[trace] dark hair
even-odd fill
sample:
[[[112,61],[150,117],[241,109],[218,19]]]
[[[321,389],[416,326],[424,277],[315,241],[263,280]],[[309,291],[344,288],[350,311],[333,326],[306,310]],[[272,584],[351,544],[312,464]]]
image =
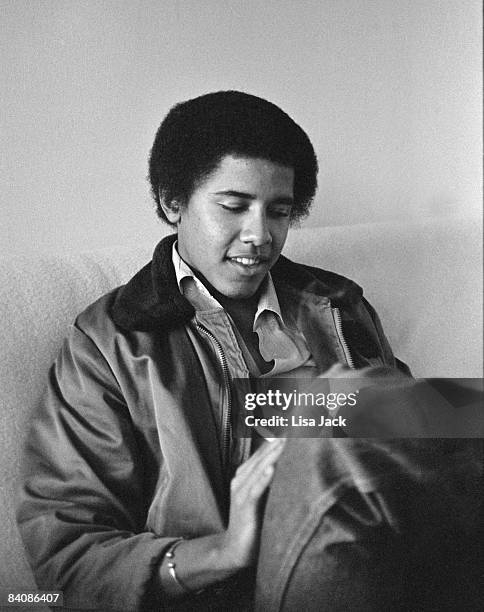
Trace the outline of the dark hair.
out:
[[[169,223],[160,204],[160,200],[167,204],[175,200],[183,205],[187,203],[196,186],[215,170],[224,156],[231,155],[265,159],[294,169],[294,204],[291,216],[292,220],[300,219],[307,214],[316,190],[318,165],[313,147],[307,135],[287,114],[274,104],[261,98],[238,91],[218,91],[174,105],[158,129],[149,158],[149,178],[159,217]]]

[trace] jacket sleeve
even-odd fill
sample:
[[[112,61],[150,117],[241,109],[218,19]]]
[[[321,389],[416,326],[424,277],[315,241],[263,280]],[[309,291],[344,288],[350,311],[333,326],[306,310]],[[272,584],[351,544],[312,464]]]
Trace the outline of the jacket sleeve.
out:
[[[376,311],[366,298],[362,297],[362,301],[372,320],[378,335],[379,340],[382,347],[386,362],[397,368],[399,370],[404,374],[411,377],[412,374],[410,369],[406,363],[394,356],[392,349],[385,334],[379,317]]]
[[[39,587],[44,590],[60,590],[64,592],[64,605],[70,609],[85,608],[100,610],[113,609],[133,610],[144,609],[150,598],[159,598],[156,574],[161,558],[174,538],[162,538],[144,530],[148,502],[143,490],[143,473],[133,425],[115,377],[94,342],[75,325],[71,330],[50,373],[47,390],[32,419],[25,451],[24,470],[19,496],[18,515],[19,528]]]

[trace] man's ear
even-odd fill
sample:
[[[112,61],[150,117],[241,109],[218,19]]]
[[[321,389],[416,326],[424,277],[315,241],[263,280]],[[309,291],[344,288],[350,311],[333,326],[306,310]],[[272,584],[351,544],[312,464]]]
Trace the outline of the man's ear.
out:
[[[172,200],[169,202],[164,201],[160,196],[160,204],[169,222],[175,225],[179,222],[181,217],[180,204],[177,200]]]

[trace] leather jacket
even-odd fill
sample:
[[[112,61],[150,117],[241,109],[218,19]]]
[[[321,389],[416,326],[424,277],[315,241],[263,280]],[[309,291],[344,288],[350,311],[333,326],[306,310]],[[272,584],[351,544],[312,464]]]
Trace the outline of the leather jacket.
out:
[[[41,590],[63,590],[65,605],[72,608],[136,610],[163,606],[163,594],[155,577],[162,557],[176,537],[191,538],[222,531],[228,520],[228,491],[221,437],[212,420],[208,388],[214,385],[224,386],[222,371],[196,334],[190,333],[196,317],[192,306],[179,292],[171,259],[173,235],[161,240],[151,261],[125,285],[100,298],[76,319],[52,368],[44,397],[33,417],[28,439],[18,514],[19,526],[36,579]],[[271,271],[279,300],[299,300],[298,323],[320,372],[339,361],[359,367],[380,364],[398,366],[376,316],[357,284],[335,274],[292,262],[281,256]],[[220,410],[225,410],[228,390],[220,395]]]

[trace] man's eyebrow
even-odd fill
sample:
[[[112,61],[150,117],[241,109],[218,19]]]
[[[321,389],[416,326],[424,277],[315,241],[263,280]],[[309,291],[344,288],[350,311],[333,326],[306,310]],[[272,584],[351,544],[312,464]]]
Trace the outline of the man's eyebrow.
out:
[[[242,199],[256,199],[256,196],[252,194],[241,192],[240,192],[233,190],[221,190],[223,191],[218,191],[213,194],[216,195],[224,195],[232,197],[236,197]]]
[[[256,195],[247,193],[233,190],[223,190],[221,191],[214,192],[214,195],[223,195],[231,197],[235,197],[241,199],[252,200],[256,200]],[[270,202],[273,204],[280,204],[284,205],[293,206],[294,202],[294,198],[287,196],[281,196],[275,198]]]

